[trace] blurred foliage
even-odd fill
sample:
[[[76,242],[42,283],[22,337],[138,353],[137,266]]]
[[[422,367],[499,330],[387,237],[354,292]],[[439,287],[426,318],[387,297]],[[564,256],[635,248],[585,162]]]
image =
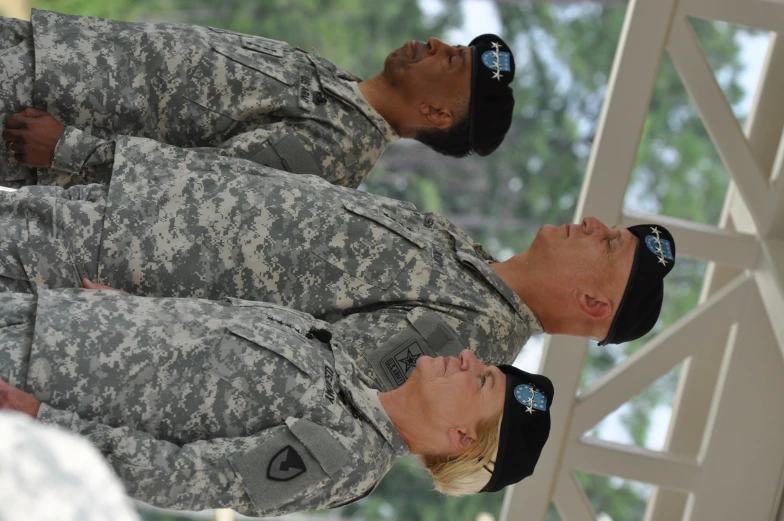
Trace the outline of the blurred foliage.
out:
[[[490,156],[456,160],[438,156],[416,142],[402,141],[388,148],[364,187],[368,191],[413,202],[421,209],[443,213],[502,258],[527,248],[540,224],[571,222],[594,138],[626,8],[584,3],[557,8],[544,2],[514,4],[502,1],[497,7],[502,23],[502,37],[514,46],[517,69],[514,85],[516,101],[514,121],[502,147]],[[304,49],[316,48],[319,53],[361,77],[369,77],[379,70],[387,53],[409,40],[443,35],[463,23],[457,0],[442,0],[440,14],[428,18],[416,0],[373,2],[350,0],[32,0],[32,6],[76,14],[145,21],[168,21],[209,25],[285,40]],[[729,178],[668,56],[661,62],[625,206],[706,223],[717,223]],[[480,512],[500,513],[503,494],[482,494],[466,498],[447,498],[434,491],[429,476],[413,461],[400,461],[369,497],[341,509],[344,515],[388,520],[471,521]],[[646,339],[621,346],[591,347],[582,376],[583,386],[606,372],[696,305],[706,264],[682,258],[665,283],[667,295],[660,322]],[[723,24],[695,20],[692,25],[731,105],[737,105],[744,93],[738,82],[741,66],[736,35],[741,29]],[[647,494],[645,486],[580,473],[578,478],[597,512],[605,512],[617,521],[642,519]],[[644,446],[650,430],[651,410],[671,402],[678,375],[677,368],[625,406],[620,420],[635,444]],[[179,517],[157,517],[145,513],[146,521],[180,521]],[[558,521],[558,514],[551,509],[547,521]]]

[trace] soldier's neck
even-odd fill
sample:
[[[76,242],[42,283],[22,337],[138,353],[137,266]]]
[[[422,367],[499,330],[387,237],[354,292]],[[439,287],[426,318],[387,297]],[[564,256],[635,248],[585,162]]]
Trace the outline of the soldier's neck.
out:
[[[389,83],[383,75],[379,74],[357,84],[366,101],[378,112],[401,137],[413,137],[413,131],[410,125],[407,124],[406,120],[409,109],[400,98],[399,93]]]
[[[421,401],[411,392],[411,386],[405,384],[401,387],[391,392],[379,392],[378,396],[383,407],[390,419],[398,434],[408,446],[412,454],[419,455],[427,454],[430,449],[427,442],[428,437],[434,435],[430,431],[432,427],[428,423],[420,405]]]
[[[528,261],[528,257],[524,251],[502,262],[490,264],[491,269],[510,287],[533,313],[542,324],[546,332],[548,332],[546,321],[548,316],[550,290],[546,286],[549,282],[545,276],[532,267]]]

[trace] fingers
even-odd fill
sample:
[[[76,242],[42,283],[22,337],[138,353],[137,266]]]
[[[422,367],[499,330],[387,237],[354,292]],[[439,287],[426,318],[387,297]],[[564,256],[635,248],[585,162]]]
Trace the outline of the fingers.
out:
[[[13,129],[5,129],[2,133],[2,139],[7,142],[11,142],[21,144],[25,144],[25,135],[22,131]]]
[[[29,107],[24,109],[24,110],[9,117],[5,124],[6,128],[13,129],[23,129],[28,127],[28,119],[32,118],[35,119],[48,115],[48,113],[31,107]]]
[[[26,107],[23,111],[19,113],[27,117],[34,118],[42,117],[43,116],[48,115],[48,113],[37,109],[32,107]]]
[[[116,291],[122,294],[129,294],[125,291],[116,289],[106,285],[98,283],[95,283],[86,278],[82,278],[81,283],[83,289],[96,290],[107,290]]]
[[[8,118],[5,125],[7,129],[23,129],[27,128],[28,124],[28,118],[21,113],[17,113]]]

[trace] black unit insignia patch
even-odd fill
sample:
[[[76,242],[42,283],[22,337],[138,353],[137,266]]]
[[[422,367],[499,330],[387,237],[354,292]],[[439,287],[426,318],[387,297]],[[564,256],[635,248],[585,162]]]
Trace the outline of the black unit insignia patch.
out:
[[[292,446],[287,445],[273,457],[268,468],[267,473],[268,478],[275,481],[288,481],[306,472],[306,467],[304,462],[301,457]]]

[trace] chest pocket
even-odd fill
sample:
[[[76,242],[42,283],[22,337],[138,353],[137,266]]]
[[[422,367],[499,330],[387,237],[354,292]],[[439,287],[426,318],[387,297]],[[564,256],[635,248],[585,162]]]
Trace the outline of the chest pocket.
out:
[[[256,508],[256,514],[271,515],[292,511],[309,510],[324,502],[325,494],[330,492],[339,476],[352,470],[347,449],[330,434],[330,429],[305,419],[288,418],[285,426],[279,427],[277,432],[259,446],[238,457],[229,457],[230,463],[241,479],[245,490]]]
[[[283,323],[267,325],[258,323],[251,327],[233,325],[227,328],[218,345],[207,357],[204,369],[230,384],[260,404],[270,404],[270,396],[281,396],[292,400],[292,404],[298,403],[307,395],[317,393],[323,385],[322,375],[324,363],[323,353],[329,353],[318,341],[306,338],[293,328]],[[283,407],[279,411],[284,417],[294,412]]]
[[[311,250],[313,254],[344,272],[371,285],[382,288],[388,288],[403,270],[426,244],[423,240],[412,231],[384,215],[352,202],[344,202],[344,212],[336,216],[323,243],[315,246]]]
[[[299,79],[298,68],[293,57],[293,52],[286,43],[259,37],[227,35],[213,43],[211,47],[188,73],[188,82],[185,92],[185,98],[211,111],[225,116],[235,121],[257,120],[261,116],[271,113],[280,105],[283,95],[296,85]]]

